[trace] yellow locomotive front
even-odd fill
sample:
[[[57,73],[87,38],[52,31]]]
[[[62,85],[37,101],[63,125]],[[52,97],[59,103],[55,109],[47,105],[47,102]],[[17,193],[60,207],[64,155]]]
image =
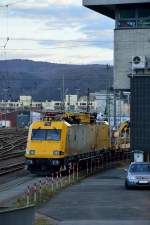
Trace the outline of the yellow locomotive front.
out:
[[[66,138],[67,126],[65,122],[61,121],[37,121],[39,122],[34,122],[30,127],[28,137],[27,147],[25,156],[27,160],[27,165],[29,170],[33,172],[40,170],[38,171],[52,170],[52,168],[56,168],[61,166],[62,163],[63,165],[63,160],[65,156],[65,146]]]

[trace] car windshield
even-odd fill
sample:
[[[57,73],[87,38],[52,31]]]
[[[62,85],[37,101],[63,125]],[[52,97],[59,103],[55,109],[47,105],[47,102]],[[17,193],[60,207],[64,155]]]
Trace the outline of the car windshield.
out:
[[[129,172],[133,173],[138,172],[150,172],[150,164],[134,164],[130,166]]]
[[[61,130],[55,129],[49,129],[51,130],[45,129],[33,129],[32,132],[32,140],[40,140],[55,141],[60,141],[61,137]]]

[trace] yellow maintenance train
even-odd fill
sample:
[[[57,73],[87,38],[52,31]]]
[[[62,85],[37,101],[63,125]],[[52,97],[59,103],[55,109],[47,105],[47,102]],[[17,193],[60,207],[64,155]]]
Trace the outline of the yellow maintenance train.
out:
[[[109,127],[107,123],[103,122],[99,123],[95,123],[91,118],[89,114],[78,114],[74,115],[68,114],[57,116],[53,118],[47,116],[43,121],[34,122],[29,128],[29,132],[26,152],[26,156],[28,169],[32,172],[50,170],[50,171],[57,170],[61,168],[64,169],[68,167],[70,163],[75,162],[79,160],[87,158],[100,153],[101,149],[102,150],[110,149],[111,144],[110,139]]]
[[[110,131],[108,123],[103,121],[104,122],[96,123],[95,118],[90,116],[89,114],[77,113],[79,114],[50,115],[46,116],[43,121],[39,121],[35,122],[30,126],[29,130],[27,146],[26,152],[25,156],[27,160],[27,166],[29,171],[34,172],[49,171],[51,172],[60,170],[67,170],[67,169],[71,163],[76,162],[83,161],[90,158],[98,156],[104,151],[111,151],[111,142]]]

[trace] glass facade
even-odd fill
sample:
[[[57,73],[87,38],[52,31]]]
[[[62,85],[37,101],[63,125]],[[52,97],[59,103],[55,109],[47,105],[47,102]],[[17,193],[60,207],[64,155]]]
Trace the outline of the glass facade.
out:
[[[125,28],[143,28],[150,28],[150,9],[121,9],[116,12],[116,28],[120,29]]]
[[[150,76],[144,76],[140,75],[142,76],[134,76],[131,80],[131,103],[130,101],[131,111],[130,118],[131,124],[130,122],[131,130],[131,148],[134,152],[134,150],[138,150],[150,152],[150,145],[149,147],[150,139]]]
[[[138,17],[141,18],[149,18],[150,16],[150,9],[139,9],[138,12]]]
[[[136,11],[134,10],[121,10],[119,13],[119,17],[120,19],[124,19],[135,18],[136,16]]]

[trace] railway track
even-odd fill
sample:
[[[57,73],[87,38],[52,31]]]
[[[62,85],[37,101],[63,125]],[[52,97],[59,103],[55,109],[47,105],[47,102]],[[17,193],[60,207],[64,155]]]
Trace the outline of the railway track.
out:
[[[0,161],[3,161],[9,159],[18,158],[24,155],[25,154],[25,150],[20,150],[22,151],[17,151],[12,153],[8,153],[2,156],[0,156]]]
[[[10,173],[20,170],[24,168],[24,164],[23,156],[25,152],[25,150],[27,139],[27,130],[19,129],[18,130],[14,129],[0,129],[0,176],[3,176]]]
[[[20,170],[24,168],[25,164],[24,162],[19,162],[21,163],[17,163],[9,165],[5,167],[0,168],[0,176],[3,176],[10,173]]]
[[[22,137],[24,138],[18,138],[17,140],[13,140],[15,141],[8,143],[7,141],[6,145],[2,145],[4,146],[0,148],[0,156],[5,156],[7,153],[12,152],[18,148],[22,148],[24,146],[25,148],[26,141],[26,137]]]

